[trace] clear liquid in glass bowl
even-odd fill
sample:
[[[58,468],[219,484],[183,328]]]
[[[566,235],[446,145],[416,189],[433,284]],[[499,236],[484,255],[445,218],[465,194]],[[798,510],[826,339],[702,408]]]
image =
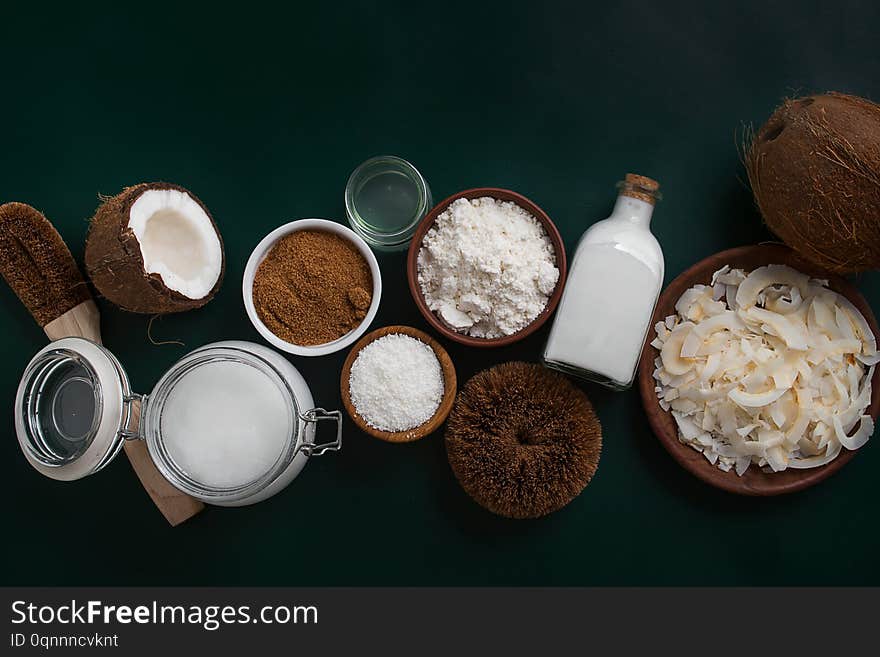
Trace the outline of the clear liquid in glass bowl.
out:
[[[346,212],[352,229],[373,247],[382,250],[401,250],[407,248],[417,226],[433,205],[431,193],[426,181],[416,168],[405,160],[392,156],[380,156],[364,161],[350,176],[345,192]]]

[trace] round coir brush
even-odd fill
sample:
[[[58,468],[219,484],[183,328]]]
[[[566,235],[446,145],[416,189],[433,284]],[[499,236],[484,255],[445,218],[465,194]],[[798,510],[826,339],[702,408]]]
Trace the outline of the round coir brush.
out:
[[[601,425],[587,396],[563,376],[536,364],[512,362],[495,366],[472,377],[460,392],[448,420],[445,440],[449,462],[456,477],[466,492],[478,503],[493,513],[510,518],[536,518],[558,510],[575,498],[589,482],[597,469],[601,451]]]

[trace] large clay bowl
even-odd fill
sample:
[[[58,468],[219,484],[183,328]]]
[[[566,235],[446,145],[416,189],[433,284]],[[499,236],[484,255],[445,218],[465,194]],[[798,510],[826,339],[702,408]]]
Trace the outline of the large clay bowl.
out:
[[[708,462],[703,455],[679,441],[675,422],[671,414],[660,407],[654,390],[655,382],[653,378],[654,362],[660,352],[649,344],[655,336],[653,325],[674,312],[674,305],[684,291],[696,284],[709,284],[713,273],[725,265],[749,271],[766,264],[779,264],[788,265],[811,276],[828,280],[830,288],[848,298],[863,313],[875,336],[880,335],[876,320],[867,302],[852,284],[844,279],[826,272],[806,262],[788,247],[777,243],[735,248],[715,254],[697,263],[673,280],[660,296],[639,366],[639,387],[645,411],[652,429],[666,450],[688,471],[710,485],[741,495],[766,496],[795,492],[817,484],[839,470],[857,454],[844,449],[837,458],[824,466],[804,470],[790,469],[776,473],[765,473],[753,465],[740,477],[734,471],[724,472]],[[876,421],[880,410],[880,367],[872,379],[872,397],[868,412]]]

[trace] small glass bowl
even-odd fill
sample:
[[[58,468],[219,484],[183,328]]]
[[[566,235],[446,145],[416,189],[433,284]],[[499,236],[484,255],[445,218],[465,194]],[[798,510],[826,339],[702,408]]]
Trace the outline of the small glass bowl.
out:
[[[406,249],[418,225],[433,205],[431,191],[424,177],[410,162],[395,156],[378,156],[366,160],[352,172],[345,189],[345,202],[346,212],[351,228],[376,250],[395,251]]]

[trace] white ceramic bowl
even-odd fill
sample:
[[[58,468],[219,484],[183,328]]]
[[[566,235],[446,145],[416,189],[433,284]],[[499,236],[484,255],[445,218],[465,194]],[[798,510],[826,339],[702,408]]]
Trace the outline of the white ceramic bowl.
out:
[[[364,334],[375,317],[379,306],[382,288],[380,270],[375,256],[365,241],[349,228],[335,222],[323,219],[302,219],[285,224],[277,228],[264,237],[255,248],[249,258],[244,271],[242,286],[244,304],[248,316],[254,327],[266,341],[278,349],[292,354],[304,356],[320,356],[336,352],[349,346]],[[319,230],[337,234],[354,245],[368,263],[373,280],[372,302],[364,319],[358,327],[332,342],[313,346],[296,345],[281,339],[269,330],[257,314],[253,301],[253,284],[256,270],[276,241],[288,234],[302,230]]]

